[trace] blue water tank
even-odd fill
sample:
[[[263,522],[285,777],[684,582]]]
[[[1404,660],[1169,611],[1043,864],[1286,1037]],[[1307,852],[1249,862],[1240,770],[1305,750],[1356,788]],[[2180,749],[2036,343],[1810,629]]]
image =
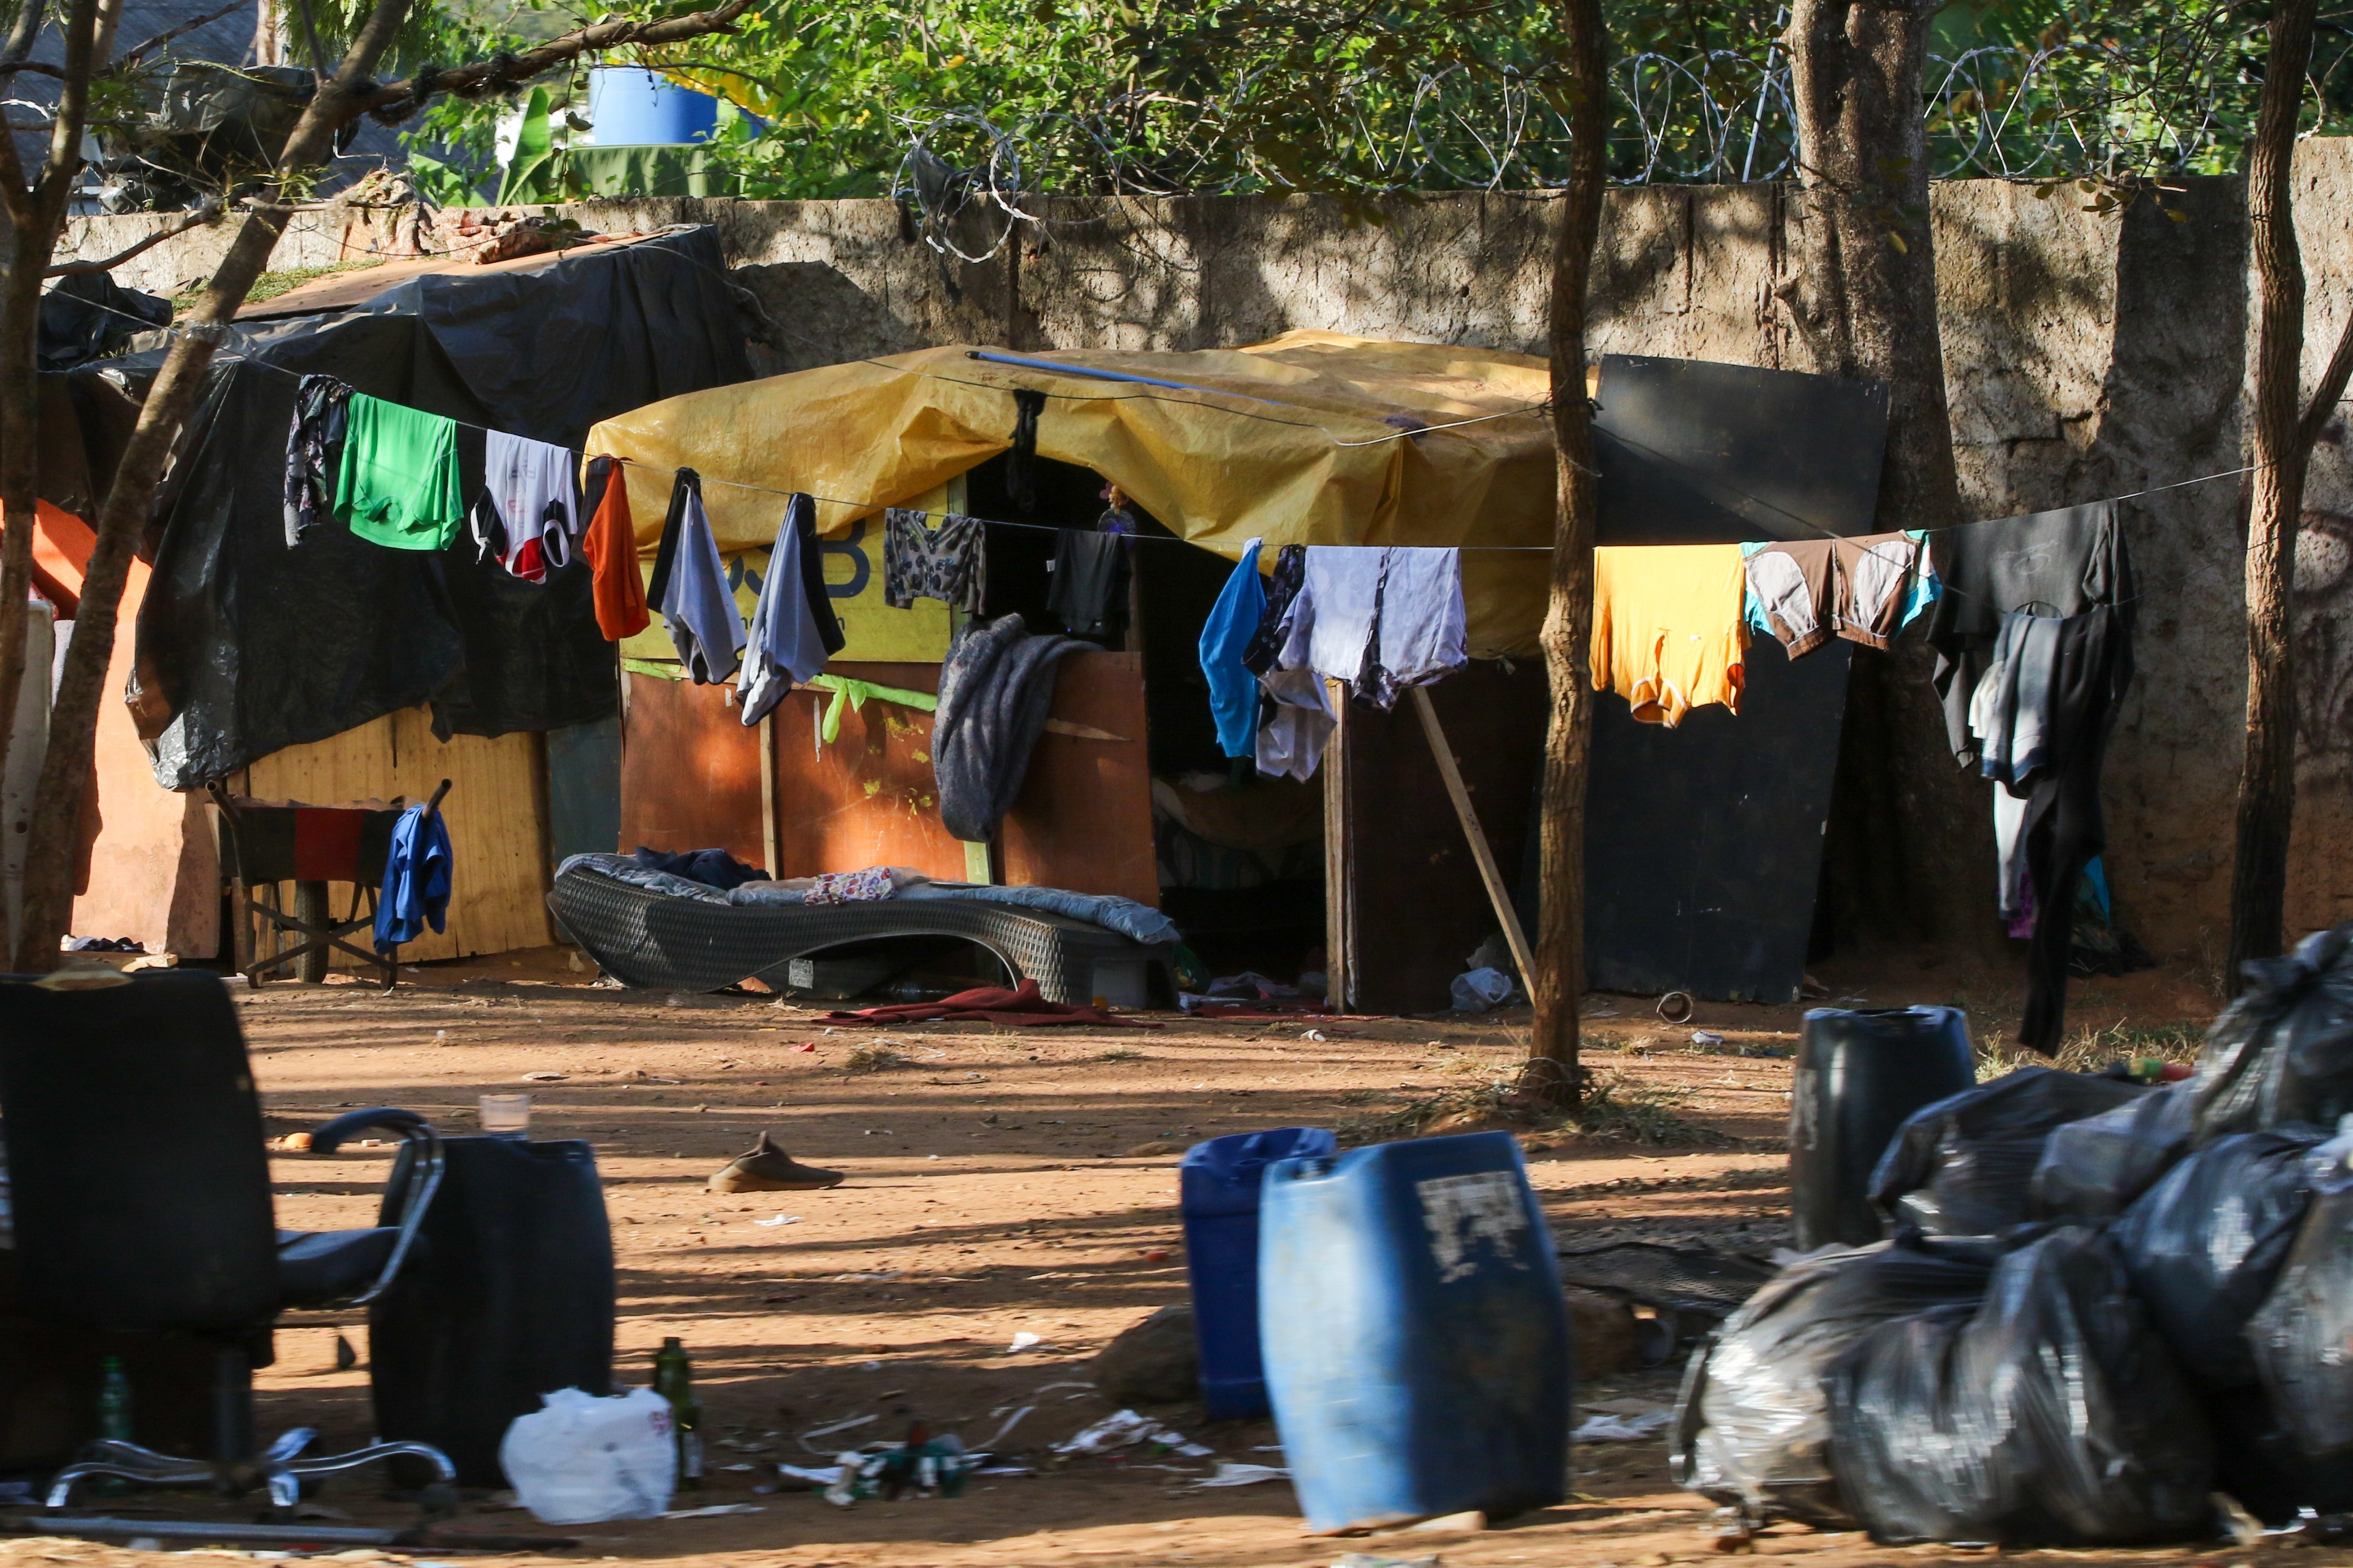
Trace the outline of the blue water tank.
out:
[[[1572,1404],[1571,1338],[1552,1237],[1510,1135],[1489,1132],[1375,1145],[1341,1155],[1282,1161],[1266,1173],[1262,1203],[1260,1271],[1261,1331],[1269,1394],[1294,1485],[1312,1531],[1370,1527],[1480,1509],[1495,1519],[1561,1500],[1567,1492]]]
[[[636,67],[600,67],[591,71],[588,112],[594,146],[673,144],[708,140],[717,127],[718,100],[712,95],[681,86],[651,70]]]
[[[1328,1155],[1336,1152],[1335,1139],[1325,1130],[1293,1127],[1222,1137],[1192,1146],[1180,1163],[1180,1194],[1200,1363],[1200,1379],[1207,1412],[1211,1419],[1245,1419],[1264,1415],[1268,1408],[1259,1336],[1258,1269],[1261,1179],[1269,1163],[1286,1157]]]

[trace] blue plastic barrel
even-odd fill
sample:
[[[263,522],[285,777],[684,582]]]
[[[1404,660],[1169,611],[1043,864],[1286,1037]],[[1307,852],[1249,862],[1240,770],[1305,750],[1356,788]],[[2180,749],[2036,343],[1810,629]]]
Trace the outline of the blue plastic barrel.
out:
[[[673,144],[705,141],[717,126],[718,100],[712,95],[676,84],[654,71],[637,67],[599,67],[591,71],[589,113],[594,146]]]
[[[1284,1160],[1265,1176],[1260,1263],[1260,1310],[1267,1385],[1293,1483],[1312,1531],[1381,1526],[1478,1509],[1496,1519],[1562,1500],[1566,1494],[1572,1404],[1571,1342],[1553,1240],[1510,1135],[1491,1132],[1375,1145],[1335,1157]]]
[[[1261,1177],[1271,1162],[1292,1156],[1330,1155],[1337,1147],[1332,1132],[1296,1126],[1218,1138],[1192,1146],[1180,1163],[1180,1192],[1205,1405],[1211,1419],[1246,1419],[1266,1415],[1268,1407],[1259,1340],[1258,1262]]]

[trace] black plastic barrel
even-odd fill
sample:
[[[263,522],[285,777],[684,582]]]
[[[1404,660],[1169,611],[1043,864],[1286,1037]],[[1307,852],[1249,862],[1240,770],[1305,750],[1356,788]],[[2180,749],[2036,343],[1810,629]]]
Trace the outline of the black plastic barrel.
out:
[[[1966,1016],[1955,1007],[1918,1006],[1886,1010],[1814,1009],[1807,1011],[1795,1076],[1788,1131],[1796,1245],[1801,1252],[1828,1244],[1861,1245],[1881,1238],[1883,1222],[1868,1197],[1871,1173],[1896,1130],[1915,1110],[1975,1085],[1975,1065]]]
[[[585,1142],[466,1137],[446,1140],[447,1173],[421,1227],[418,1249],[395,1284],[370,1310],[370,1368],[378,1435],[434,1444],[451,1458],[461,1486],[504,1487],[497,1451],[513,1418],[540,1409],[544,1394],[573,1387],[600,1397],[611,1393],[616,1287],[609,1225],[591,1146]]]

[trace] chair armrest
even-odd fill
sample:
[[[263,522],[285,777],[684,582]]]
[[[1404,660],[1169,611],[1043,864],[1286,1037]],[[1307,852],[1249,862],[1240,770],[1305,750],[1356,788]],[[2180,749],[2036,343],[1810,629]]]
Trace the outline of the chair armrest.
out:
[[[428,1121],[416,1111],[383,1106],[347,1112],[326,1122],[312,1133],[311,1152],[332,1156],[345,1140],[364,1130],[380,1129],[398,1132],[405,1145],[406,1182],[396,1194],[387,1194],[396,1216],[397,1237],[377,1279],[366,1291],[339,1305],[348,1307],[368,1304],[390,1287],[413,1248],[423,1219],[440,1184],[445,1164],[439,1137]]]
[[[310,1147],[311,1152],[322,1155],[333,1155],[344,1141],[364,1131],[380,1129],[406,1133],[412,1129],[427,1126],[425,1119],[417,1113],[401,1109],[382,1107],[350,1111],[331,1120],[313,1131]]]

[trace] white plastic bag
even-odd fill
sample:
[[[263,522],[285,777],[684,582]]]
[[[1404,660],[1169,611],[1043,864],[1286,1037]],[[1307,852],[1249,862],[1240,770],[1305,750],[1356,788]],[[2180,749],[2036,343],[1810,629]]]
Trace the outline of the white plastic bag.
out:
[[[620,1395],[599,1399],[573,1388],[543,1395],[544,1409],[514,1419],[501,1444],[501,1463],[522,1506],[543,1523],[564,1525],[658,1517],[667,1509],[676,1482],[677,1451],[670,1403],[649,1389],[639,1388]]]

